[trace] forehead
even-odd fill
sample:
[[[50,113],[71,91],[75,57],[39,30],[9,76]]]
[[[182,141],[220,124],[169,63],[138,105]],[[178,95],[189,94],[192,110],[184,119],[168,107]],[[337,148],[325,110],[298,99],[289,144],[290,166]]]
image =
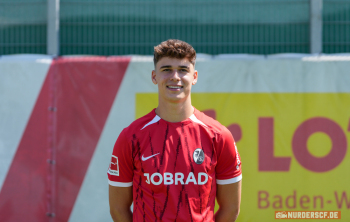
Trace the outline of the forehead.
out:
[[[168,57],[163,57],[158,61],[156,65],[156,69],[158,69],[163,66],[170,66],[175,67],[182,66],[193,67],[193,64],[186,58],[181,59]]]

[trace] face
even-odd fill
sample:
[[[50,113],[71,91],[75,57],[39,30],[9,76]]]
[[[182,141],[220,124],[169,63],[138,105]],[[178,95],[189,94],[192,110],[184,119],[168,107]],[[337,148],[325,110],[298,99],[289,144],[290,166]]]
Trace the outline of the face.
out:
[[[190,99],[191,88],[197,81],[198,74],[193,65],[187,58],[182,59],[178,59],[174,58],[165,57],[160,59],[156,65],[155,70],[152,71],[152,82],[158,85],[158,89],[160,102],[166,101],[164,102],[178,103],[183,102],[188,99]]]

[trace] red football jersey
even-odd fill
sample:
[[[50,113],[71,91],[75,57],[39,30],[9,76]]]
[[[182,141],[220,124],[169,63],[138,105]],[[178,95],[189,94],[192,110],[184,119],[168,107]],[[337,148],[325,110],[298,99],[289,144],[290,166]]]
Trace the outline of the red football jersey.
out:
[[[135,121],[121,132],[115,144],[109,169],[108,170],[109,185],[124,187],[133,186],[133,221],[214,221],[214,210],[217,184],[228,184],[237,182],[241,180],[241,161],[233,137],[229,131],[217,121],[207,116],[203,113],[195,109],[194,114],[184,121],[173,123],[164,120],[157,116],[155,110]]]

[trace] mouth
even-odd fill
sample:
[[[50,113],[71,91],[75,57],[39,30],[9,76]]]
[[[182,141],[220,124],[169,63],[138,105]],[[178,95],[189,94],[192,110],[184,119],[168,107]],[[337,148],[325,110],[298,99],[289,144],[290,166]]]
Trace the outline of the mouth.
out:
[[[167,86],[167,88],[172,89],[180,89],[184,87],[182,86]]]

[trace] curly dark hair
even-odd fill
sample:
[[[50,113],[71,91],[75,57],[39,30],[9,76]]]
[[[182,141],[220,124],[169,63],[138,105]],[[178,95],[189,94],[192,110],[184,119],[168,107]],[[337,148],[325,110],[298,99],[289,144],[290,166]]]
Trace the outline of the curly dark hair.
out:
[[[193,47],[189,44],[183,41],[175,39],[170,39],[166,41],[165,41],[154,47],[154,57],[153,61],[155,66],[160,59],[164,57],[176,58],[180,59],[187,58],[194,66],[195,64],[196,56],[196,52]]]

